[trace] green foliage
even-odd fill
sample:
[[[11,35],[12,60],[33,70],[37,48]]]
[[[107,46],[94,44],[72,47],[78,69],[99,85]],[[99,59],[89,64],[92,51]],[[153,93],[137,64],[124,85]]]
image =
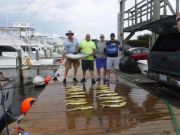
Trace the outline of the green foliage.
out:
[[[144,34],[146,35],[141,35],[137,37],[139,39],[135,40],[130,40],[126,43],[128,44],[132,47],[149,47],[149,37],[151,40],[151,35],[149,34]]]
[[[141,35],[136,38],[139,40],[149,40],[149,36],[151,39],[151,35],[149,34],[143,34],[145,35]]]

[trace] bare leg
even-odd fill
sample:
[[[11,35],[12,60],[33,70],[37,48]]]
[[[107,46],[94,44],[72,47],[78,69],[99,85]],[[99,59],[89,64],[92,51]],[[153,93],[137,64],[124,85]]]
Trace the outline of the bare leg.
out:
[[[74,69],[74,78],[76,78],[78,69],[77,67],[75,68]]]
[[[68,74],[68,70],[70,69],[65,69],[64,75],[64,79],[66,79]]]
[[[115,74],[116,80],[119,80],[119,69],[115,69]]]
[[[107,70],[107,79],[111,80],[110,79],[110,70]]]
[[[107,70],[105,68],[103,71],[103,78],[106,79],[106,74]]]
[[[97,70],[98,78],[101,78],[101,70],[99,69]]]
[[[89,73],[90,71],[90,75],[93,80],[94,78],[94,71],[90,70]]]
[[[86,74],[86,70],[83,70],[83,78],[85,78]]]

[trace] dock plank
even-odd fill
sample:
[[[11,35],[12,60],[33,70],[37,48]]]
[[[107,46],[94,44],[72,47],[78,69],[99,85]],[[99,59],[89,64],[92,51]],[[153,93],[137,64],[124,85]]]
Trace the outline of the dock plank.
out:
[[[126,106],[119,108],[114,109],[110,108],[105,108],[103,109],[98,107],[96,99],[96,91],[91,87],[90,83],[86,82],[86,89],[82,89],[86,92],[86,97],[90,105],[93,105],[94,108],[91,110],[67,112],[67,108],[65,105],[65,98],[64,87],[62,83],[58,82],[53,82],[48,85],[40,95],[35,103],[32,107],[30,111],[26,114],[24,118],[19,125],[21,127],[26,131],[33,135],[54,135],[58,134],[65,135],[95,135],[93,134],[102,135],[176,135],[171,118],[169,115],[169,111],[166,104],[161,100],[159,98],[152,95],[146,91],[134,85],[130,85],[125,81],[121,80],[121,83],[117,85],[114,84],[110,84],[110,88],[116,92],[121,96],[124,97],[127,102]],[[173,107],[174,112],[177,119],[178,123],[180,122],[180,112],[178,108]],[[77,85],[81,86],[83,88],[82,84],[78,83]],[[71,82],[67,85],[73,85]]]

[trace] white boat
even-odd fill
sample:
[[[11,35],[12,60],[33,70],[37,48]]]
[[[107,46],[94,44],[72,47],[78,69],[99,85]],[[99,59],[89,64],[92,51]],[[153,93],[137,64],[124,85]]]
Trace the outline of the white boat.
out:
[[[9,110],[10,106],[11,106],[13,97],[14,89],[14,81],[9,80],[8,78],[4,78],[1,72],[0,73],[0,86],[1,84],[0,91],[0,125],[1,127],[4,122],[5,118],[6,117],[4,117],[7,110]]]
[[[146,75],[146,73],[148,70],[148,64],[147,60],[140,60],[136,62],[138,63],[137,64],[142,74]]]
[[[23,69],[32,66],[45,66],[50,65],[48,66],[54,65],[54,60],[50,58],[48,59],[40,59],[36,60],[35,58],[30,58],[28,52],[29,52],[30,44],[26,43],[25,41],[30,37],[32,33],[30,31],[34,30],[33,29],[27,26],[28,27],[16,27],[12,26],[14,27],[0,27],[0,68],[0,72],[3,72],[6,77],[17,77],[18,73],[17,72],[17,64],[18,66],[17,57],[17,50],[21,50],[22,55]],[[24,71],[24,78],[32,78],[37,73],[33,73],[31,69]]]

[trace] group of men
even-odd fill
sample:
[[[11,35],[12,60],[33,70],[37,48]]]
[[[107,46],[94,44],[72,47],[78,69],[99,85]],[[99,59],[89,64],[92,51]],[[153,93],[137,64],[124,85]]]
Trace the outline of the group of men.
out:
[[[111,70],[115,70],[115,73],[116,83],[120,82],[119,81],[118,77],[119,73],[119,52],[121,49],[120,42],[115,39],[115,34],[113,33],[110,34],[110,39],[109,41],[105,41],[104,33],[100,35],[100,39],[96,44],[92,41],[91,40],[90,34],[86,34],[85,39],[79,43],[78,43],[77,39],[73,38],[74,34],[71,30],[66,33],[67,38],[64,41],[64,56],[66,60],[65,65],[65,71],[63,83],[66,84],[66,77],[67,79],[69,69],[71,69],[73,64],[74,72],[73,82],[79,82],[77,79],[77,74],[78,68],[80,65],[80,60],[78,59],[71,59],[66,57],[66,54],[73,53],[73,54],[82,53],[87,55],[88,56],[82,59],[81,60],[81,64],[83,76],[80,82],[84,83],[86,80],[86,71],[88,70],[90,74],[92,84],[94,84],[102,79],[103,79],[104,82],[109,82]],[[94,62],[96,63],[97,75],[96,79],[95,81],[94,70]],[[103,73],[101,75],[101,69],[103,69]]]

